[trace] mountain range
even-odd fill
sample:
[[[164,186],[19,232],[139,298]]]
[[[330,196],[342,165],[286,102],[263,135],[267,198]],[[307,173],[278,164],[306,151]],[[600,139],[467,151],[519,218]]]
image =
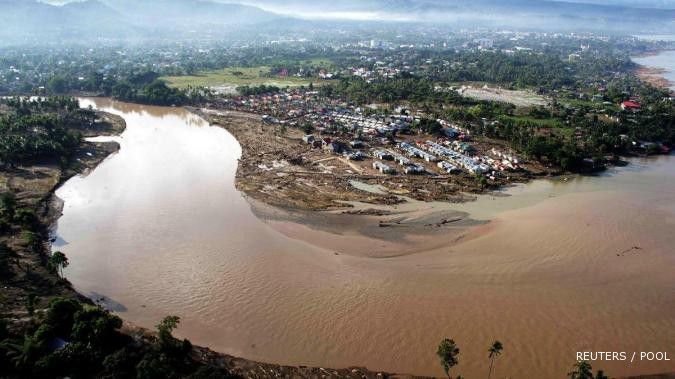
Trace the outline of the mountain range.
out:
[[[339,22],[405,22],[432,23],[460,27],[482,26],[487,27],[508,27],[524,29],[572,30],[600,30],[630,34],[641,32],[673,33],[675,29],[675,9],[669,8],[673,0],[650,0],[654,7],[635,5],[623,0],[610,4],[600,3],[605,0],[586,0],[594,3],[569,2],[540,0],[375,0],[367,1],[345,0],[338,2],[331,0],[244,0],[240,3],[225,2],[235,0],[93,0],[68,2],[62,6],[33,0],[0,0],[0,39],[21,42],[54,39],[94,37],[99,38],[143,38],[163,36],[179,37],[188,33],[223,33],[241,28],[274,27],[282,28],[291,25],[297,30],[305,24],[309,27],[318,19]]]
[[[0,0],[0,38],[14,40],[20,42],[29,42],[45,39],[54,40],[76,38],[148,38],[175,35],[182,33],[255,25],[288,18],[256,7],[240,4],[226,4],[212,1],[192,0],[93,0],[70,2],[63,5],[56,5],[33,0]]]

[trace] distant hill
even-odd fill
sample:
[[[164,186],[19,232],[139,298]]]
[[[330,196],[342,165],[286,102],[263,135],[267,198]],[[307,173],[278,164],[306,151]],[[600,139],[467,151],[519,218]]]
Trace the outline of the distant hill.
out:
[[[223,30],[240,26],[249,26],[272,21],[283,17],[254,7],[238,4],[225,4],[203,0],[91,0],[79,2],[71,2],[61,6],[48,4],[34,0],[0,0],[0,37],[5,45],[10,41],[20,43],[39,41],[55,41],[67,39],[102,38],[167,37],[191,31],[210,30]]]
[[[542,0],[374,0],[365,1],[349,0],[286,0],[282,2],[275,0],[93,0],[69,2],[61,7],[33,0],[0,0],[0,44],[73,40],[88,38],[114,38],[119,39],[201,37],[220,38],[226,35],[249,35],[258,30],[268,34],[291,30],[298,32],[319,25],[316,20],[304,21],[299,18],[332,18],[347,23],[351,15],[360,22],[383,21],[391,23],[404,22],[429,22],[454,27],[471,28],[476,26],[568,31],[606,31],[627,34],[646,33],[675,34],[675,9],[666,9],[674,0],[651,0],[647,3],[661,8],[640,7],[641,2],[635,1],[635,5],[624,0],[611,4],[606,0],[568,0],[573,2]],[[244,2],[258,6],[240,4]]]
[[[114,34],[121,36],[131,35],[135,33],[134,27],[127,22],[122,15],[99,1],[89,1],[69,4],[62,6],[55,6],[32,0],[0,0],[0,38],[25,41],[38,40],[44,38],[64,38],[81,36],[103,36]]]
[[[241,4],[234,4],[222,3],[205,0],[103,0],[108,6],[125,15],[131,21],[137,23],[150,23],[155,27],[188,26],[194,28],[204,24],[248,25],[267,22],[280,18],[279,16],[255,7]]]

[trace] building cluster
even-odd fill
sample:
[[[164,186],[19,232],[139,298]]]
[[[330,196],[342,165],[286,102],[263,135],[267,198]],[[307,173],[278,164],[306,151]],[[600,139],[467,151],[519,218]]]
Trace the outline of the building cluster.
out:
[[[301,140],[313,148],[320,149],[330,154],[338,154],[351,161],[360,161],[373,158],[372,168],[384,174],[452,174],[463,172],[479,175],[520,169],[518,157],[494,149],[480,157],[471,141],[471,131],[444,119],[436,120],[442,127],[438,141],[415,142],[410,134],[422,116],[400,109],[391,114],[365,115],[365,110],[337,100],[324,98],[315,91],[293,89],[284,92],[235,97],[225,105],[236,110],[257,113],[265,113],[263,120],[268,123],[300,127],[307,132]]]
[[[376,62],[382,65],[377,65],[372,69],[365,67],[352,67],[347,70],[346,74],[359,77],[370,83],[375,79],[388,79],[393,78],[400,74],[402,70],[396,67],[391,67],[384,65],[384,62]]]
[[[255,95],[243,96],[238,96],[228,99],[224,99],[224,106],[229,109],[240,111],[266,115],[269,119],[274,119],[278,121],[288,121],[312,114],[319,114],[326,113],[327,109],[347,105],[338,100],[330,99],[320,96],[318,91],[311,91],[300,89],[288,89],[290,90],[273,93],[264,93]]]
[[[400,115],[392,115],[380,118],[376,117],[369,117],[352,113],[344,110],[340,112],[335,111],[330,114],[333,120],[351,130],[356,130],[360,129],[364,134],[373,135],[386,135],[390,133],[399,133],[409,131],[414,118],[410,116]]]
[[[488,172],[490,167],[485,164],[477,162],[477,160],[456,150],[460,145],[455,141],[444,141],[445,146],[441,144],[431,141],[426,141],[425,144],[429,150],[441,156],[446,161],[442,162],[439,162],[438,167],[443,169],[449,173],[458,171],[458,168],[462,168],[473,174],[482,174]]]

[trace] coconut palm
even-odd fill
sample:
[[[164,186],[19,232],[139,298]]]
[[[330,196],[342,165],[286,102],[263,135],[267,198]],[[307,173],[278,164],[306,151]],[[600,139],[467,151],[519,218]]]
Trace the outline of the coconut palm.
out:
[[[38,358],[40,351],[40,344],[33,336],[26,335],[21,343],[5,343],[3,347],[8,351],[7,355],[11,360],[19,371],[23,371],[29,369]]]
[[[490,367],[489,368],[488,379],[490,379],[494,361],[501,353],[503,349],[503,344],[499,341],[495,340],[489,350]]]

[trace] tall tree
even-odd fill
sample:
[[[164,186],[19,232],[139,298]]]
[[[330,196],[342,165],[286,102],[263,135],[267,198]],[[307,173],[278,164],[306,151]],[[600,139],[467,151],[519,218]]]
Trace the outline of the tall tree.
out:
[[[441,365],[448,378],[450,378],[450,369],[458,364],[458,359],[459,349],[455,343],[452,339],[445,338],[439,345],[436,353],[440,360]]]
[[[63,269],[68,266],[69,262],[67,257],[61,251],[56,251],[50,256],[49,261],[49,265],[55,270],[56,270],[59,276],[63,277]]]
[[[67,87],[68,85],[66,79],[60,76],[56,75],[51,78],[47,84],[47,86],[51,93],[58,94],[62,94],[66,92],[68,88]]]

